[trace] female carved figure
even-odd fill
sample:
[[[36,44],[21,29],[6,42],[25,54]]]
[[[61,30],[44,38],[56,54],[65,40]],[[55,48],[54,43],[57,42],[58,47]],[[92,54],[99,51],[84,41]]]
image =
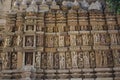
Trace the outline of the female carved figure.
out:
[[[20,46],[22,41],[22,40],[21,36],[18,36],[17,39],[17,46]]]
[[[63,53],[59,53],[59,58],[60,64],[59,62],[60,68],[60,69],[64,69],[65,67],[65,54]]]
[[[36,57],[36,67],[40,67],[41,65],[41,53],[39,52],[37,52]]]

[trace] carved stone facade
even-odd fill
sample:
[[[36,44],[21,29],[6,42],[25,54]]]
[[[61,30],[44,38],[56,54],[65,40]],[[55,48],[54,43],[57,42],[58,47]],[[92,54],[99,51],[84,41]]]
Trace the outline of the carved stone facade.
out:
[[[89,11],[80,10],[76,10],[78,7],[78,5],[74,5],[70,10],[64,11],[66,9],[66,5],[64,1],[64,5],[63,3],[64,8],[60,7],[64,10],[58,9],[52,9],[48,11],[45,11],[49,9],[45,3],[44,4],[42,3],[41,11],[36,12],[34,11],[30,11],[32,10],[29,5],[26,11],[20,9],[16,11],[16,8],[11,12],[8,13],[6,19],[7,20],[4,31],[1,34],[4,39],[4,41],[1,46],[4,49],[0,51],[0,55],[2,63],[3,74],[8,74],[10,78],[21,79],[28,79],[27,77],[35,78],[35,80],[39,79],[48,80],[53,79],[57,80],[58,79],[73,80],[78,78],[78,80],[119,80],[120,78],[120,29],[119,31],[120,27],[119,19],[120,21],[120,16],[116,17],[116,15],[112,13],[103,11],[105,12],[104,13],[100,11],[100,5],[98,1],[97,1],[93,4],[92,2],[90,8],[89,6]],[[11,74],[10,74],[6,71],[11,70]],[[77,0],[75,0],[74,4],[77,4]],[[58,5],[54,3],[55,4],[51,6],[58,6]],[[2,75],[1,78],[6,78],[4,77],[6,76]],[[98,7],[92,7],[96,5]],[[82,2],[85,3],[86,5],[86,2]],[[45,0],[43,0],[44,3]],[[29,69],[26,68],[28,67]],[[17,74],[19,75],[14,75]]]

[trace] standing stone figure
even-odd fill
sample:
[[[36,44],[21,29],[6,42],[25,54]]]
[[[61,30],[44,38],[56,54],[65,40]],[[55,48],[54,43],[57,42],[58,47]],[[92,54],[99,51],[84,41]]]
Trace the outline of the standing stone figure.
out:
[[[89,54],[89,52],[87,51],[83,53],[84,57],[83,55],[84,61],[84,67],[86,68],[90,67]]]
[[[75,52],[71,52],[72,60],[72,67],[74,68],[78,68],[77,59],[77,53]]]
[[[17,46],[20,46],[22,41],[22,37],[19,35],[17,38]]]
[[[5,40],[5,42],[4,46],[7,47],[11,46],[12,41],[11,37],[7,37]]]
[[[40,69],[41,63],[41,52],[37,52],[36,55],[36,67],[39,67]]]
[[[65,67],[65,53],[59,53],[59,63],[60,69],[64,69]]]

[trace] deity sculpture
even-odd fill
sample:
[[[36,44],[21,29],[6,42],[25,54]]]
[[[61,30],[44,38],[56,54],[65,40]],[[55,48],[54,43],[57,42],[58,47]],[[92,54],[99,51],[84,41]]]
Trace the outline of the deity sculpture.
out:
[[[83,68],[84,65],[83,60],[84,62],[83,57],[83,52],[78,52],[78,66],[79,68]]]
[[[82,37],[83,45],[88,45],[89,43],[88,34],[83,34]]]
[[[71,56],[69,52],[66,52],[66,68],[69,68],[67,69],[71,68]]]
[[[65,53],[59,53],[59,65],[60,69],[64,69],[65,67]]]
[[[59,36],[59,46],[64,46],[64,36]]]
[[[117,44],[117,39],[116,34],[110,34],[111,42],[111,44]]]
[[[90,52],[86,51],[84,52],[83,53],[84,65],[85,69],[86,68],[90,67],[90,60],[89,53]]]
[[[93,35],[94,39],[94,44],[99,44],[100,40],[100,36],[99,33],[96,33]]]
[[[17,46],[20,46],[22,41],[22,37],[19,35],[17,38]]]
[[[108,52],[106,51],[102,51],[103,57],[103,65],[101,66],[107,67],[108,63],[108,57],[107,59],[108,55],[107,56]]]
[[[95,54],[92,50],[92,52],[90,52],[90,61],[91,67],[95,67]]]
[[[43,35],[37,35],[36,40],[36,45],[39,46],[43,46],[43,38],[44,40]]]
[[[58,36],[54,36],[54,37],[53,41],[54,39],[54,44],[53,42],[54,46],[54,47],[58,47]]]
[[[76,46],[76,35],[70,35],[70,38],[71,46]]]
[[[72,68],[78,68],[77,59],[77,53],[75,52],[71,52],[71,57],[72,55],[71,59],[72,57]]]
[[[33,37],[26,37],[26,46],[28,46],[32,47],[33,45],[33,40],[34,42]]]
[[[6,37],[4,46],[6,47],[10,47],[12,43],[12,37]]]
[[[53,59],[54,58],[53,62],[54,64],[54,68],[57,69],[59,68],[59,54],[58,53],[54,53],[53,57],[54,55]]]
[[[36,60],[35,58],[36,63],[36,67],[42,68],[41,67],[41,52],[37,52],[36,55]]]
[[[98,67],[102,67],[103,58],[102,53],[102,51],[95,51],[96,59],[96,66]]]
[[[48,69],[52,69],[53,67],[53,53],[47,53],[47,67]]]
[[[41,62],[41,67],[42,69],[46,69],[47,63],[47,59],[46,61],[47,57],[47,54],[46,53],[42,53],[41,56],[42,60],[41,58],[42,62],[41,60],[42,64]]]

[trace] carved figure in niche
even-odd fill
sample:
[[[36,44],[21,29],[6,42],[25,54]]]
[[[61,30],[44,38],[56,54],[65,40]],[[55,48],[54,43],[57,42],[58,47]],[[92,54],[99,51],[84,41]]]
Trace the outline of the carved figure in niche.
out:
[[[117,34],[117,41],[119,45],[120,43],[120,34]]]
[[[19,35],[17,38],[17,46],[20,46],[22,41],[22,37]]]
[[[41,65],[41,52],[37,52],[36,55],[36,60],[35,58],[36,63],[36,67],[39,67],[40,69]]]
[[[114,55],[113,53],[114,58],[114,62],[115,66],[119,66],[120,64],[120,50],[113,50]]]
[[[6,54],[3,54],[2,60],[3,62],[2,61],[3,64],[2,66],[4,70],[5,69],[7,68],[8,60],[8,53],[4,53]]]
[[[83,57],[83,52],[78,52],[78,66],[81,68],[83,68],[84,64],[83,66],[83,60],[84,62]]]
[[[71,46],[76,46],[76,35],[70,35],[70,38]]]
[[[32,25],[28,25],[27,27],[26,25],[26,30],[30,31],[34,30],[34,26]]]
[[[107,65],[110,67],[114,66],[113,65],[113,55],[111,51],[106,51],[107,59]]]
[[[67,69],[71,68],[71,56],[69,52],[66,52],[66,68],[69,68]]]
[[[94,36],[94,44],[99,44],[100,40],[100,36],[99,33],[95,33]]]
[[[90,54],[90,61],[91,67],[95,67],[95,53],[92,51]]]
[[[53,47],[53,42],[54,44],[53,40],[53,36],[49,36],[49,42],[48,47]]]
[[[15,69],[17,68],[17,53],[14,52],[10,54],[12,54],[12,68]]]
[[[47,57],[46,53],[42,53],[42,57],[41,55],[42,60],[41,63],[42,61],[41,67],[42,69],[46,69],[47,63],[47,59],[46,61]]]
[[[65,37],[65,46],[70,46],[70,37],[71,36],[67,35]]]
[[[52,69],[53,67],[53,53],[47,53],[47,67],[48,69]]]
[[[12,37],[6,37],[5,41],[5,45],[3,46],[7,47],[11,46],[12,42]]]
[[[36,39],[37,37],[36,41],[37,39],[36,44],[38,46],[43,46],[43,35],[37,35]]]
[[[87,30],[87,26],[85,25],[83,26],[81,26],[81,30]]]
[[[34,42],[33,38],[34,39],[33,37],[26,37],[26,46],[28,46],[32,47]]]
[[[72,60],[72,67],[74,68],[78,68],[77,59],[77,53],[75,52],[71,52]]]
[[[54,58],[53,63],[54,61],[54,68],[57,69],[59,68],[59,54],[58,53],[54,53],[54,57],[52,58]]]
[[[98,67],[102,67],[103,58],[102,53],[102,51],[95,51],[96,57],[96,66]]]
[[[64,46],[64,36],[59,36],[59,46]]]
[[[33,52],[26,52],[25,55],[25,65],[33,65]]]
[[[59,27],[59,32],[64,32],[64,26],[59,26],[58,29]]]
[[[84,57],[83,55],[84,61],[84,67],[86,68],[90,67],[90,62],[89,57],[89,53],[90,52],[87,51],[83,52]]]
[[[88,45],[89,41],[88,36],[87,34],[83,34],[82,37],[83,41],[82,39],[83,43],[83,45]]]
[[[106,42],[106,38],[105,34],[101,34],[101,36],[100,34],[101,44],[105,44]]]
[[[116,34],[110,34],[111,42],[111,44],[117,44],[117,39]]]
[[[77,38],[77,45],[82,45],[82,39],[81,35],[78,35]]]
[[[70,31],[75,31],[75,26],[70,26]]]
[[[107,67],[107,61],[108,63],[107,57],[107,53],[108,55],[107,51],[102,51],[103,57],[103,66],[106,67]]]
[[[54,40],[53,38],[54,42],[54,47],[58,47],[58,36],[54,36]]]
[[[60,69],[64,69],[65,67],[65,53],[59,53],[59,65]]]

